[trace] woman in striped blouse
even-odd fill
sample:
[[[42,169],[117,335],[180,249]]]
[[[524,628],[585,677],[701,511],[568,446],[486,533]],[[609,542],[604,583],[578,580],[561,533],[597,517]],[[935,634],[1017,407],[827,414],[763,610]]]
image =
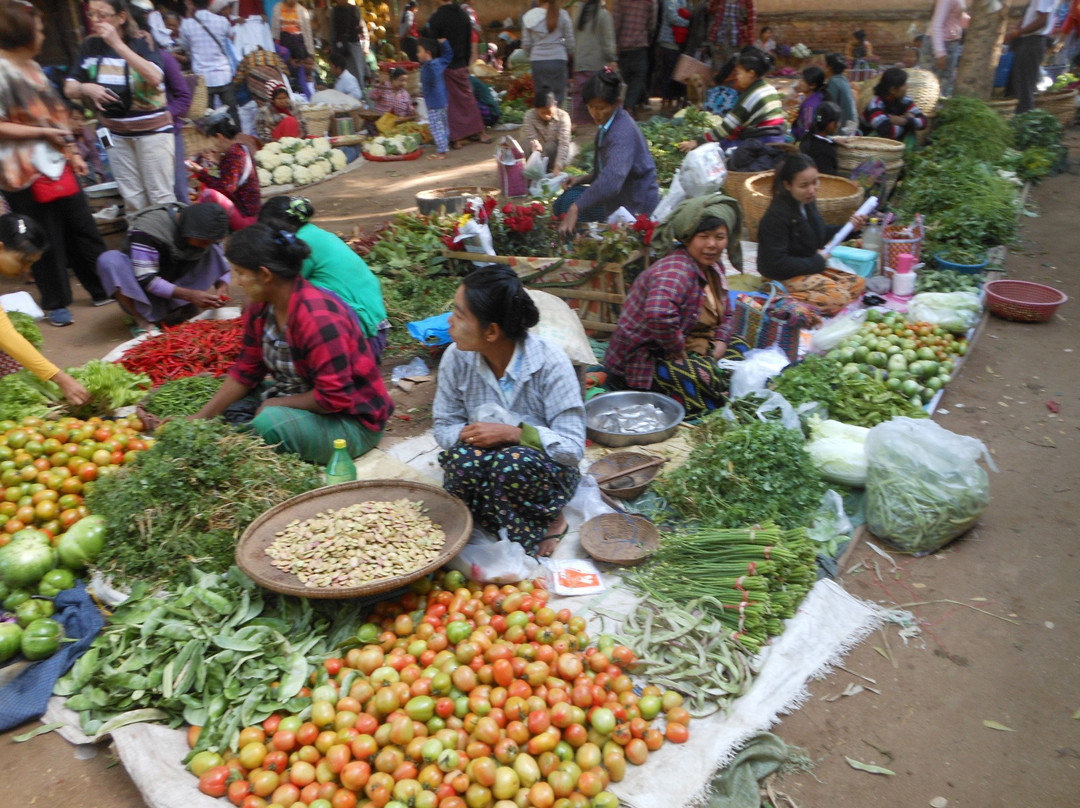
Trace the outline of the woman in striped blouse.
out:
[[[706,142],[719,141],[726,148],[748,140],[756,140],[763,144],[783,143],[784,139],[785,120],[782,99],[777,90],[763,79],[772,67],[772,59],[758,48],[750,47],[744,49],[738,56],[733,74],[733,85],[740,93],[737,103],[722,119],[718,125],[703,136]],[[681,150],[687,153],[701,144],[696,140],[689,140],[678,144]]]

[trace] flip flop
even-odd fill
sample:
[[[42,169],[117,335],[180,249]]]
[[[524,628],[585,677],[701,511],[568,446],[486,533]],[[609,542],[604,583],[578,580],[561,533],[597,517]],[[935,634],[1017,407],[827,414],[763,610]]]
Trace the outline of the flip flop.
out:
[[[131,325],[129,329],[132,338],[137,338],[144,335],[156,336],[160,335],[161,331],[155,327],[147,328],[135,325]]]
[[[541,541],[553,539],[558,543],[567,535],[569,528],[568,522],[559,533],[546,534]]]

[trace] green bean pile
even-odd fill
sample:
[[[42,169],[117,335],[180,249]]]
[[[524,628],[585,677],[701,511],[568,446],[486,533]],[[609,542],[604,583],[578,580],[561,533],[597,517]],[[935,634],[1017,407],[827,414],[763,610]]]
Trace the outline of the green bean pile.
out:
[[[716,598],[705,597],[680,605],[643,600],[624,617],[597,610],[603,616],[622,621],[621,633],[614,638],[634,651],[650,683],[686,693],[686,707],[694,718],[701,718],[726,709],[730,702],[748,690],[756,672],[749,652],[742,644],[728,636],[722,625],[710,614],[709,609],[724,609]]]
[[[693,531],[665,534],[661,547],[648,565],[631,573],[627,578],[633,587],[655,601],[680,603],[700,599],[702,608],[720,621],[733,638],[752,652],[783,631],[782,620],[793,616],[800,602],[816,579],[816,551],[804,528],[784,530],[769,522],[757,527],[730,529],[703,527]]]
[[[219,389],[223,379],[207,375],[196,375],[167,381],[154,389],[142,405],[146,411],[161,418],[190,415],[199,411]]]

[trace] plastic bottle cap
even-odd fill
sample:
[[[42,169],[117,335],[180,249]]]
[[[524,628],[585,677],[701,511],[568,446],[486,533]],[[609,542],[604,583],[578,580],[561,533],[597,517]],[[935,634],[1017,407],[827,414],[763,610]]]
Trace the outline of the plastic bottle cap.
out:
[[[340,438],[334,440],[333,445],[335,449],[342,449],[346,448],[346,440]]]

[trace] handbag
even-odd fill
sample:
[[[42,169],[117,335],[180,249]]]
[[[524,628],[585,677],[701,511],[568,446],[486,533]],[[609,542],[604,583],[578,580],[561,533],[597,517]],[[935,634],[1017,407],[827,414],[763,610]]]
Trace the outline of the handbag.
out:
[[[78,180],[70,165],[65,165],[64,169],[59,178],[54,180],[43,174],[33,181],[30,188],[34,200],[40,204],[46,204],[62,198],[70,197],[80,192],[80,186]]]
[[[766,348],[777,344],[792,362],[797,358],[802,326],[802,317],[792,315],[790,308],[782,304],[791,299],[784,297],[785,288],[781,284],[771,281],[769,298],[763,303],[761,298],[746,294],[737,295],[735,301],[735,321],[734,334],[743,338],[751,348]],[[779,306],[784,311],[776,311]]]

